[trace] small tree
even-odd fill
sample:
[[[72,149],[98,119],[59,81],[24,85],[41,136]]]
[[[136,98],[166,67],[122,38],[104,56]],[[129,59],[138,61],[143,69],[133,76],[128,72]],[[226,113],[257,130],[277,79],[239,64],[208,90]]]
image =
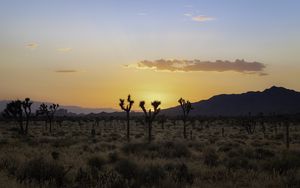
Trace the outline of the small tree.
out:
[[[23,114],[22,105],[22,101],[18,100],[14,100],[16,101],[11,101],[11,102],[7,104],[3,114],[4,117],[8,119],[14,119],[19,125],[20,130],[19,131],[20,134],[24,134],[25,133],[23,125]]]
[[[186,124],[189,113],[193,108],[192,107],[191,103],[188,101],[186,101],[182,98],[181,97],[178,101],[182,109],[183,113],[182,119],[183,121],[183,125],[184,129],[183,130],[183,134],[185,139],[187,138],[186,129]]]
[[[59,106],[59,104],[53,104],[49,106],[43,103],[40,106],[39,110],[37,112],[38,115],[45,115],[47,119],[49,122],[49,130],[51,133],[52,129],[52,122],[54,118],[55,113],[57,110]]]
[[[25,134],[29,133],[28,132],[28,128],[31,115],[31,105],[33,104],[30,100],[30,98],[26,98],[22,103],[22,106],[25,113],[26,119]]]
[[[125,108],[125,101],[124,99],[120,99],[120,101],[119,106],[120,106],[122,110],[126,112],[127,126],[127,140],[129,143],[130,139],[130,115],[129,117],[131,109],[134,103],[134,102],[135,101],[131,100],[131,96],[129,94],[127,98],[127,104]]]
[[[141,101],[139,106],[141,107],[143,111],[145,116],[145,120],[148,125],[148,139],[149,143],[151,142],[152,138],[152,123],[160,111],[159,105],[162,103],[159,101],[154,101],[150,104],[153,106],[154,110],[149,109],[147,113],[147,111],[145,107],[145,101]]]

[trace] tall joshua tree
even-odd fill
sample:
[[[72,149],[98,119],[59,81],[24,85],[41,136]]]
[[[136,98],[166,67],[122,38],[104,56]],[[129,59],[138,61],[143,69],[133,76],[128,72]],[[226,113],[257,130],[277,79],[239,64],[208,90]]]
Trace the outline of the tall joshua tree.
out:
[[[149,109],[147,113],[147,111],[145,107],[145,101],[141,101],[139,105],[142,109],[145,115],[145,120],[148,125],[148,139],[149,143],[151,142],[152,138],[152,123],[160,111],[159,105],[162,103],[159,101],[154,101],[150,104],[153,106],[154,110]]]
[[[22,106],[25,113],[26,119],[25,134],[29,133],[28,132],[28,127],[31,115],[31,105],[33,104],[30,100],[30,98],[27,98],[22,102]]]
[[[185,139],[187,138],[186,129],[186,124],[189,113],[192,109],[193,109],[191,104],[188,100],[186,101],[182,98],[181,97],[178,101],[182,109],[183,113],[182,119],[183,121],[183,134]]]
[[[6,109],[4,111],[3,116],[8,119],[14,119],[19,125],[20,130],[19,131],[20,134],[24,134],[25,133],[23,125],[23,114],[22,105],[22,101],[18,100],[14,100],[16,101],[12,101],[6,105]]]
[[[52,129],[52,122],[54,118],[55,113],[57,110],[59,106],[59,104],[53,104],[49,106],[43,103],[42,103],[39,108],[38,113],[37,111],[38,115],[45,115],[47,119],[49,122],[49,130],[51,133]]]
[[[130,139],[130,115],[129,117],[131,109],[134,103],[134,102],[135,101],[131,100],[131,96],[129,94],[127,98],[127,103],[125,107],[125,101],[124,99],[120,99],[120,101],[119,106],[120,106],[122,110],[126,112],[127,126],[127,140],[129,143]]]

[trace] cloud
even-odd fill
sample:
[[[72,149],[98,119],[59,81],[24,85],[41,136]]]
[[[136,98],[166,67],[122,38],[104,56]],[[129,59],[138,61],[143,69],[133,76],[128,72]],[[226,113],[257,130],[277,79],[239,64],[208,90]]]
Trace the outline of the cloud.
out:
[[[77,73],[78,71],[77,70],[69,69],[58,69],[60,70],[56,70],[53,72],[60,73]]]
[[[37,43],[33,42],[31,43],[29,43],[25,45],[26,48],[35,49],[39,46]]]
[[[203,22],[215,20],[215,18],[209,16],[199,15],[198,16],[194,16],[193,15],[192,20],[198,22]]]
[[[201,61],[196,59],[194,60],[171,60],[159,59],[161,60],[151,61],[147,60],[141,61],[136,64],[126,65],[127,68],[133,67],[141,69],[152,69],[158,71],[184,72],[207,71],[223,72],[228,71],[232,71],[242,73],[253,74],[257,74],[261,76],[267,75],[268,74],[263,72],[266,66],[264,64],[257,62],[247,62],[244,60],[240,60],[238,59],[232,62],[228,61],[218,60],[214,62],[206,61]]]
[[[136,14],[140,16],[144,16],[149,15],[145,12],[140,12]]]
[[[184,16],[191,17],[192,15],[193,14],[187,13],[185,13]]]
[[[72,48],[61,48],[57,49],[57,51],[65,53],[72,51]]]

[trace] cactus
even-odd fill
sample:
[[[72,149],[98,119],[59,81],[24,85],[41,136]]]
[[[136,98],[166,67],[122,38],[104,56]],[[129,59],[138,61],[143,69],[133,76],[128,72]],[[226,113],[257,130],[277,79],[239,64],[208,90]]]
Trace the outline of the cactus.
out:
[[[181,97],[178,101],[182,109],[183,113],[182,119],[183,121],[183,127],[184,127],[183,131],[184,139],[188,138],[187,137],[186,130],[186,122],[190,111],[193,109],[191,103],[188,101],[186,101],[182,98]]]
[[[131,100],[131,96],[129,94],[127,98],[127,104],[125,108],[125,101],[124,99],[120,99],[120,101],[119,106],[120,106],[122,110],[126,112],[127,126],[127,140],[129,143],[130,139],[130,115],[129,117],[131,109],[134,103],[134,102],[135,101]]]
[[[154,110],[149,109],[147,113],[147,111],[145,107],[145,101],[141,101],[139,105],[143,111],[145,116],[145,120],[148,125],[148,142],[150,143],[152,139],[152,123],[160,111],[159,105],[162,103],[159,101],[154,101],[150,104],[153,106]]]
[[[38,112],[37,110],[37,115],[45,115],[47,119],[49,122],[49,131],[52,132],[52,122],[54,118],[55,113],[57,110],[59,106],[59,104],[53,104],[49,106],[43,103],[40,106]]]

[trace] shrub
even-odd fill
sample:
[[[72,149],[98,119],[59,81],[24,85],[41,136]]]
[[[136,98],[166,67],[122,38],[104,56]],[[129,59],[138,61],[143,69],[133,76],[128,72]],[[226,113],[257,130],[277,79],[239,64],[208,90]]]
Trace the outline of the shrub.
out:
[[[164,178],[166,174],[164,169],[161,166],[157,165],[148,165],[150,166],[146,166],[144,170],[142,172],[140,176],[142,176],[141,179],[144,185],[146,185],[150,187],[158,187],[160,183]]]
[[[174,181],[181,186],[184,187],[183,185],[187,184],[192,185],[194,181],[194,177],[192,173],[190,173],[188,168],[185,163],[183,163],[175,165],[175,167],[171,172],[171,176]]]
[[[51,153],[51,155],[54,160],[58,160],[59,158],[59,153],[54,151]]]
[[[211,148],[207,148],[209,149],[204,150],[203,154],[204,160],[204,164],[208,165],[209,166],[216,166],[218,162],[218,156],[215,150]]]
[[[117,172],[121,174],[123,178],[128,179],[126,180],[130,181],[136,177],[139,173],[139,170],[137,164],[132,161],[131,161],[127,159],[122,159],[116,164],[115,169]]]
[[[1,171],[2,169],[6,170],[9,175],[15,175],[15,173],[19,166],[20,162],[18,159],[13,156],[10,156],[7,155],[3,156],[0,160],[0,167]]]
[[[65,181],[66,181],[65,176],[70,169],[66,170],[65,170],[64,166],[60,165],[57,163],[52,162],[48,161],[43,158],[36,158],[24,163],[23,163],[16,173],[17,179],[20,183],[26,183],[34,181],[40,184],[47,183],[51,183],[55,182],[56,186],[60,187],[61,186],[63,185]]]
[[[94,156],[90,158],[89,158],[87,162],[87,165],[91,168],[96,168],[97,170],[101,170],[105,163],[105,160],[102,158],[98,156]]]
[[[272,172],[274,170],[280,174],[286,173],[287,171],[291,170],[295,170],[299,168],[300,166],[300,154],[299,152],[291,151],[287,151],[280,154],[280,155],[273,158],[269,160],[264,163],[263,168]]]
[[[122,151],[127,154],[132,154],[141,155],[145,157],[150,157],[155,158],[153,157],[172,158],[189,157],[191,154],[188,148],[185,144],[179,143],[167,142],[165,143],[152,143],[148,144],[142,143],[132,143],[126,144],[122,147]]]
[[[118,161],[119,160],[119,156],[117,152],[112,152],[108,154],[108,158],[110,163],[114,163]]]

